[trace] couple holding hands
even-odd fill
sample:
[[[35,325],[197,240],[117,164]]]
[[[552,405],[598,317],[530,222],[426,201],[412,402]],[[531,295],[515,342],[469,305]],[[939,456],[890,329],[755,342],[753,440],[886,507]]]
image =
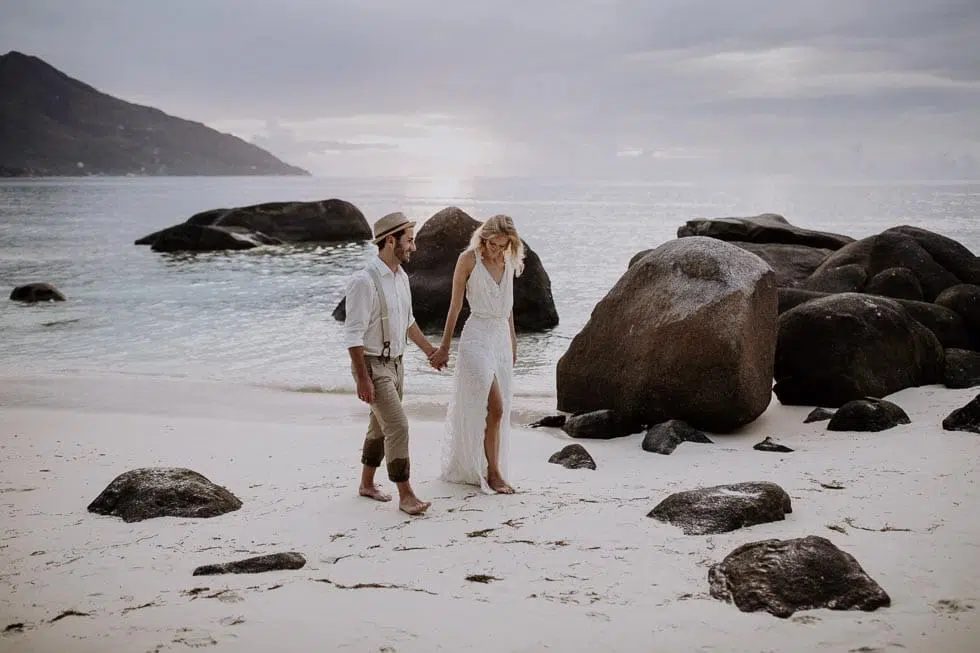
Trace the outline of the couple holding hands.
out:
[[[419,347],[436,370],[448,364],[453,333],[465,298],[471,310],[461,333],[447,414],[441,478],[446,481],[480,486],[485,493],[515,493],[506,480],[509,456],[509,425],[513,369],[516,359],[516,335],[513,316],[513,280],[523,272],[525,249],[510,216],[496,215],[479,226],[455,265],[450,306],[439,347],[432,345],[415,322],[408,276],[401,267],[415,250],[414,223],[400,212],[383,216],[374,225],[373,233],[378,252],[362,270],[355,272],[347,283],[345,336],[359,399],[370,405],[370,420],[363,448],[359,495],[380,501],[392,500],[374,483],[375,472],[385,458],[389,478],[399,492],[399,509],[411,515],[421,515],[432,505],[416,496],[410,484],[409,426],[402,404],[404,372],[402,357],[408,339]]]

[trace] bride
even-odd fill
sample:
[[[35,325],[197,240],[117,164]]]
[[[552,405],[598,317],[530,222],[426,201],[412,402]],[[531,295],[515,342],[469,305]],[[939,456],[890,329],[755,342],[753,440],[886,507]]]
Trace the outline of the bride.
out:
[[[430,358],[435,365],[448,361],[452,338],[465,295],[471,311],[461,333],[448,412],[441,479],[452,482],[479,485],[484,492],[511,494],[515,491],[507,482],[513,366],[516,362],[516,336],[512,311],[514,278],[523,272],[525,251],[511,217],[496,214],[476,229],[468,247],[459,257],[455,268],[451,302],[440,347]]]

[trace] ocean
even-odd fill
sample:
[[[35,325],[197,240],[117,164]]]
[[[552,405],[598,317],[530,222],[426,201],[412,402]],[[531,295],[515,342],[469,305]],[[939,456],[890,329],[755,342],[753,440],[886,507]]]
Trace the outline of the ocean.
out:
[[[70,297],[68,302],[32,305],[0,300],[0,371],[7,373],[101,373],[225,381],[307,391],[354,392],[340,324],[331,317],[349,274],[377,251],[372,245],[302,246],[223,253],[160,254],[132,241],[206,209],[283,200],[345,199],[357,205],[369,220],[399,209],[420,222],[446,206],[458,206],[479,220],[501,212],[512,216],[525,241],[538,253],[550,277],[561,324],[547,333],[520,335],[515,393],[545,397],[555,392],[555,365],[596,304],[623,273],[632,254],[675,238],[677,229],[689,219],[779,213],[800,227],[863,237],[900,224],[916,225],[954,238],[976,253],[980,252],[980,182],[824,183],[772,180],[692,183],[522,179],[142,178],[63,178],[0,180],[0,286],[5,294],[16,285],[34,281],[49,281]],[[432,371],[419,351],[410,346],[405,392],[438,395],[449,390],[450,373]]]

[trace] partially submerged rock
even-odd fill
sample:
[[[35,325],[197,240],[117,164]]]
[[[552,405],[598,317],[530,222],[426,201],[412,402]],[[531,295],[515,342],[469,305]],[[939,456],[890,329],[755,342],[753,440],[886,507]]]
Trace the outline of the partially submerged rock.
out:
[[[27,303],[32,303],[52,301],[66,301],[65,295],[52,285],[48,283],[35,282],[19,286],[14,288],[9,296],[9,300]]]
[[[779,486],[770,482],[746,482],[703,488],[672,494],[655,507],[647,516],[680,527],[686,535],[698,535],[722,533],[753,525],[784,520],[786,514],[792,512],[790,496]]]
[[[279,570],[292,570],[299,569],[305,566],[306,560],[304,556],[297,552],[280,553],[258,556],[226,563],[206,565],[198,567],[193,571],[193,576],[206,575],[213,575],[233,573],[260,573]]]
[[[575,443],[565,447],[551,456],[547,462],[557,464],[569,469],[588,469],[595,470],[597,467],[595,461],[585,448],[580,444]]]
[[[350,202],[334,198],[325,200],[304,202],[274,202],[231,208],[212,209],[195,214],[179,225],[150,234],[135,241],[136,245],[150,245],[158,251],[181,251],[182,244],[192,251],[203,251],[204,244],[199,238],[210,238],[211,249],[247,249],[241,246],[241,239],[221,238],[216,232],[244,236],[246,240],[267,244],[288,243],[317,243],[362,241],[371,239],[371,229],[362,212]],[[185,234],[183,240],[172,239],[165,243],[160,241],[160,237],[168,232]],[[190,227],[209,227],[213,230],[195,230]],[[171,232],[177,227],[181,228],[175,232]]]
[[[201,474],[185,468],[137,468],[136,469],[123,473],[114,479],[87,508],[90,513],[122,517],[126,522],[135,522],[152,518],[169,516],[173,517],[206,518],[218,516],[239,509],[243,503],[224,487],[217,486]]]
[[[890,605],[890,597],[862,568],[854,558],[823,537],[809,536],[790,540],[773,539],[746,544],[735,549],[722,562],[711,567],[708,576],[711,597],[733,603],[743,612],[766,611],[778,617],[787,618],[797,611],[820,608],[870,611]]]
[[[963,407],[955,410],[943,420],[942,425],[944,430],[957,431],[965,431],[980,434],[980,395],[979,395]]]
[[[159,252],[199,252],[252,249],[266,244],[283,244],[278,240],[267,236],[259,232],[244,232],[237,229],[184,223],[168,228],[158,233],[151,245],[151,250]]]
[[[833,431],[877,432],[889,429],[899,425],[911,423],[909,417],[902,408],[891,402],[882,399],[869,397],[848,402],[838,409],[828,424],[827,429]]]
[[[709,444],[713,443],[705,433],[693,427],[681,420],[670,420],[655,425],[646,430],[641,446],[642,450],[663,455],[671,454],[681,442],[704,443]]]

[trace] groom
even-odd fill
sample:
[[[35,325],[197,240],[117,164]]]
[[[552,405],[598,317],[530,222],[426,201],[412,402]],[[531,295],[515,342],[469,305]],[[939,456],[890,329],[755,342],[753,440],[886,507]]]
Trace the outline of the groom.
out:
[[[430,358],[437,350],[423,334],[414,319],[408,276],[401,267],[416,249],[414,242],[414,222],[399,212],[384,216],[374,224],[373,239],[379,254],[349,279],[346,290],[345,340],[351,360],[358,398],[370,405],[370,419],[361,459],[363,465],[359,495],[379,501],[391,501],[391,496],[382,492],[374,482],[375,471],[387,457],[387,473],[399,492],[399,509],[411,515],[422,515],[432,503],[420,501],[410,485],[409,434],[408,422],[402,404],[404,369],[402,360],[407,336]]]

